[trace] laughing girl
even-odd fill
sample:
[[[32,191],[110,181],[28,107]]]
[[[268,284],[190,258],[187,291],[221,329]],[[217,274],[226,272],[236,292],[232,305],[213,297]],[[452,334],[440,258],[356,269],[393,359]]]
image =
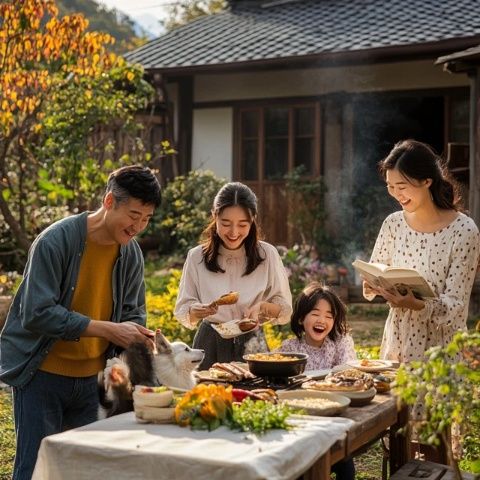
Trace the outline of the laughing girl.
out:
[[[356,359],[353,340],[351,335],[347,333],[346,314],[346,308],[342,301],[334,292],[318,283],[314,282],[308,285],[301,293],[296,301],[291,321],[291,328],[296,337],[284,341],[280,349],[284,352],[301,352],[309,355],[306,366],[307,370],[330,368],[347,362]]]

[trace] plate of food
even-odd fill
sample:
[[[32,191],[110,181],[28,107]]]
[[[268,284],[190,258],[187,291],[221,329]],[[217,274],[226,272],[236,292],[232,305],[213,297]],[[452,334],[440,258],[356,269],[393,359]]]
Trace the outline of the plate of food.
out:
[[[228,322],[220,323],[210,323],[211,327],[224,339],[229,339],[237,337],[248,333],[254,330],[258,327],[258,323],[255,320],[247,318],[237,319]]]
[[[247,364],[239,362],[224,363],[216,362],[207,370],[195,372],[195,376],[201,381],[208,382],[221,382],[225,383],[232,382],[236,382],[248,379],[255,378],[255,377],[249,370]]]
[[[350,399],[342,395],[329,392],[325,392],[310,390],[291,390],[289,391],[278,391],[277,394],[280,402],[286,404],[292,408],[299,409],[310,415],[323,416],[329,416],[342,413],[350,404]]]
[[[360,360],[350,361],[349,360],[348,365],[359,370],[366,372],[379,372],[383,370],[395,368],[398,366],[395,362],[387,360],[369,359],[364,359]]]
[[[373,377],[369,374],[356,369],[348,369],[337,372],[328,374],[324,380],[314,380],[306,382],[302,385],[303,389],[338,393],[351,399],[351,406],[360,406],[369,403],[374,397],[377,392],[374,386]]]

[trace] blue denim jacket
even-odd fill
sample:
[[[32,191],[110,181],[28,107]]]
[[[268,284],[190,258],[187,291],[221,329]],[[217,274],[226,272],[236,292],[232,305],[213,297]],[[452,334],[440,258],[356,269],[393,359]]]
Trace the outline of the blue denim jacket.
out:
[[[87,212],[60,220],[51,225],[39,235],[31,246],[22,282],[9,310],[4,328],[0,336],[0,380],[15,387],[22,387],[31,379],[57,339],[76,341],[86,328],[90,320],[87,316],[74,311],[69,310],[76,284],[87,235]],[[126,246],[122,245],[112,273],[113,301],[112,322],[133,321],[142,325],[146,324],[144,273],[144,263],[142,253],[136,240],[131,240]],[[107,352],[107,357],[112,355],[115,348],[112,344]]]

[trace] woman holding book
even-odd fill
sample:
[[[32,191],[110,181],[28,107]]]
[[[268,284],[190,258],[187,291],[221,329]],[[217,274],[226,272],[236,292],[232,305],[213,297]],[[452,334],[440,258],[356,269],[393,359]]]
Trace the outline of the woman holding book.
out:
[[[379,294],[389,303],[390,309],[386,323],[381,348],[381,358],[405,362],[422,359],[424,352],[432,346],[448,344],[457,330],[465,330],[470,296],[479,260],[480,242],[478,229],[473,220],[459,211],[459,197],[457,188],[442,161],[428,145],[414,140],[406,140],[396,144],[387,157],[379,163],[379,169],[387,184],[388,193],[399,202],[402,209],[388,216],[384,221],[376,241],[370,261],[397,267],[413,268],[423,276],[431,287],[436,297],[417,298],[410,288],[402,289],[374,286],[364,281],[364,295],[369,301]]]

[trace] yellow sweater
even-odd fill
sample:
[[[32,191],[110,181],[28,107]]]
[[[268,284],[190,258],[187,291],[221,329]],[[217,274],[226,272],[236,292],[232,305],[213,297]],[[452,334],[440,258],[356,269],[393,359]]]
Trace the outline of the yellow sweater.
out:
[[[110,321],[113,312],[112,273],[115,262],[118,256],[119,245],[101,245],[87,239],[86,246],[82,257],[79,274],[70,309],[83,314],[94,320]],[[54,345],[41,365],[40,370],[56,374],[72,377],[84,377],[94,375],[104,368],[105,364],[104,353],[108,346],[108,341],[102,338],[94,337],[83,337],[77,342],[58,340]]]

